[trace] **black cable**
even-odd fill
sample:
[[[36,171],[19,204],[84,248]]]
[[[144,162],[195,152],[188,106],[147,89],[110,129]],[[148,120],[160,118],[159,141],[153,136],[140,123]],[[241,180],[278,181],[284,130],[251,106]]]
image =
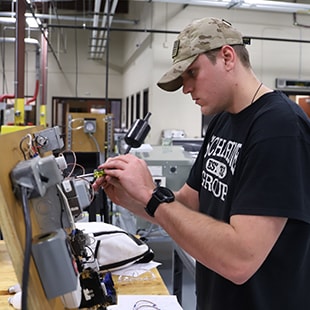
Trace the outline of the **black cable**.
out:
[[[76,66],[75,75],[75,94],[77,98],[78,96],[78,91],[79,77],[78,70],[79,72],[78,59],[78,36],[77,29],[74,29],[74,33],[75,55],[75,68]],[[76,1],[75,8],[77,11],[77,3]],[[75,18],[75,26],[77,22],[77,21]]]
[[[78,59],[78,38],[77,29],[74,29],[75,49],[75,96],[78,97],[78,91],[79,77],[78,70],[79,72]]]
[[[29,277],[29,270],[31,254],[32,236],[32,228],[30,215],[28,201],[28,189],[25,187],[21,186],[21,195],[23,212],[24,216],[25,230],[25,239],[24,260],[23,264],[22,285],[22,294],[21,309],[23,310],[27,310],[27,297]]]

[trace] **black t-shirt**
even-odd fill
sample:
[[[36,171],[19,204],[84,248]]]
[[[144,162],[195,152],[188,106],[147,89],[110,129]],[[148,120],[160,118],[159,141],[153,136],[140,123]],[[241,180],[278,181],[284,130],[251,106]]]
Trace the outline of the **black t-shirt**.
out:
[[[242,285],[237,285],[215,273],[197,262],[196,272],[197,310],[263,310],[286,309],[310,310],[310,304],[310,226],[310,123],[308,118],[298,105],[287,98],[283,93],[276,91],[266,94],[238,114],[222,113],[215,117],[209,126],[203,145],[187,181],[188,185],[199,192],[201,212],[228,223],[231,215],[240,214],[287,217],[288,221],[278,240],[263,264],[251,279]]]

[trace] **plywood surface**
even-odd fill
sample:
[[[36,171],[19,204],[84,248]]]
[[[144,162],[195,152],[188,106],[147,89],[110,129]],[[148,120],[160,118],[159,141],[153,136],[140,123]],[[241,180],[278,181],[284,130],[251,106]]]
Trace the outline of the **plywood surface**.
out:
[[[1,274],[0,289],[0,309],[5,310],[12,310],[12,306],[11,308],[8,303],[8,299],[11,295],[8,292],[8,288],[18,283],[14,270],[11,260],[8,254],[7,250],[3,241],[0,241],[0,263],[1,261],[0,270]]]
[[[169,292],[162,279],[157,269],[155,268],[144,274],[143,274],[131,280],[124,277],[123,278],[117,275],[113,275],[113,279],[118,296],[119,295],[169,295]],[[17,280],[11,260],[8,254],[6,246],[4,241],[0,241],[0,268],[1,272],[0,285],[0,310],[11,310],[12,308],[8,303],[8,298],[11,296],[8,292],[8,288],[16,284]],[[59,307],[54,309],[62,309],[61,304]]]
[[[89,113],[69,113],[68,116],[67,135],[67,139],[66,144],[67,148],[76,152],[99,152],[104,153],[106,146],[106,138],[107,115],[103,114]],[[92,135],[85,133],[83,127],[84,123],[84,119],[96,119],[96,130]]]
[[[162,279],[157,269],[155,268],[135,278],[131,279],[123,279],[124,277],[113,275],[113,279],[117,293],[117,294],[122,295],[169,295],[169,292]]]
[[[0,182],[0,226],[6,245],[6,249],[2,240],[0,243],[0,266],[1,270],[0,283],[0,295],[2,291],[0,309],[7,309],[3,306],[7,303],[7,298],[6,291],[8,287],[15,284],[16,281],[21,284],[23,268],[25,229],[23,212],[21,203],[15,196],[12,189],[12,185],[10,177],[10,173],[17,163],[25,159],[19,147],[20,142],[23,137],[29,133],[40,131],[44,127],[35,127],[7,134],[0,135],[0,145],[2,145],[2,149],[0,153],[0,171],[1,175]],[[31,258],[30,269],[30,277],[28,287],[28,309],[35,310],[56,310],[65,309],[59,297],[51,300],[47,300],[44,292],[33,260]],[[128,283],[120,282],[115,278],[117,294],[168,294],[168,291],[156,269],[153,271],[155,276],[153,279],[136,281],[136,283]],[[33,236],[39,234],[40,230],[30,201],[29,206],[32,223],[32,232]]]
[[[15,167],[18,162],[24,159],[22,152],[20,151],[19,144],[22,138],[29,133],[40,131],[44,127],[35,127],[11,133],[0,135],[0,144],[2,147],[0,154],[0,172],[1,176],[0,181],[0,227],[7,245],[8,253],[13,265],[17,280],[21,283],[23,268],[25,226],[22,208],[20,201],[16,198],[12,190],[10,175],[11,170]],[[28,290],[29,290],[28,301],[28,309],[37,310],[64,309],[59,298],[48,301],[42,288],[40,280],[33,261],[31,259],[30,270],[30,276]],[[39,234],[39,229],[30,205],[33,235]]]

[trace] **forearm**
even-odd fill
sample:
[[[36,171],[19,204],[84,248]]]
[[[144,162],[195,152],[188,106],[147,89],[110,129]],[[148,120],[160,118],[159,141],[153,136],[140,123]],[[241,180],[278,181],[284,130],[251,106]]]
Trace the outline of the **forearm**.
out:
[[[102,186],[112,201],[117,204],[125,207],[137,215],[162,226],[173,239],[193,257],[212,270],[235,283],[241,284],[254,274],[264,261],[277,240],[283,229],[287,219],[276,217],[241,215],[232,216],[229,223],[221,222],[199,212],[199,195],[197,191],[185,184],[180,191],[176,193],[176,198],[174,202],[160,204],[156,210],[154,219],[146,214],[145,208],[152,195],[154,185],[152,177],[145,162],[132,155],[129,154],[110,159],[100,167],[105,169],[106,174],[102,180],[97,182],[97,186]]]
[[[126,196],[125,200],[122,196],[122,198],[117,195],[113,195],[113,197],[112,202],[126,209],[135,214],[135,215],[155,224],[157,224],[157,222],[155,218],[148,215],[146,211],[145,210],[145,205],[141,202],[135,199],[127,193],[125,194],[125,190],[124,189],[121,193],[127,195]],[[109,196],[108,192],[107,190],[107,195]]]
[[[197,211],[199,210],[199,197],[197,191],[196,191],[191,188],[186,184],[184,184],[184,185],[179,191],[175,192],[175,199],[182,204],[188,208],[192,210]]]
[[[163,204],[157,209],[156,214],[157,221],[174,240],[182,248],[196,259],[209,268],[227,278],[229,277],[226,270],[231,270],[232,267],[226,265],[232,260],[219,248],[222,248],[226,253],[229,250],[224,246],[220,246],[221,239],[215,231],[218,230],[218,224],[215,220],[200,213],[190,210],[183,206],[177,203],[172,204]],[[221,223],[221,229],[219,233],[229,235],[231,227],[226,227],[225,223]]]
[[[203,214],[190,210],[176,202],[169,204],[162,204],[157,210],[155,216],[158,222],[166,231],[180,246],[197,260],[210,269],[237,284],[243,283],[255,273],[264,260],[274,243],[265,244],[265,238],[262,242],[259,237],[253,238],[243,229],[237,229],[229,223],[223,223]],[[280,232],[275,232],[275,240]],[[259,246],[264,250],[257,250]],[[255,232],[256,236],[260,234]]]

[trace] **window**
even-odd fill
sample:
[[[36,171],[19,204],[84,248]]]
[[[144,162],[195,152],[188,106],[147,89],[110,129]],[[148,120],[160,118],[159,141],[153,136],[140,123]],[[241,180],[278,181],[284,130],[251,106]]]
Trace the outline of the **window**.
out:
[[[143,119],[149,111],[149,90],[147,89],[146,88],[143,92]]]
[[[139,91],[136,95],[136,119],[138,119],[142,116],[140,116],[140,112],[141,108],[140,109],[141,103],[141,96]]]

